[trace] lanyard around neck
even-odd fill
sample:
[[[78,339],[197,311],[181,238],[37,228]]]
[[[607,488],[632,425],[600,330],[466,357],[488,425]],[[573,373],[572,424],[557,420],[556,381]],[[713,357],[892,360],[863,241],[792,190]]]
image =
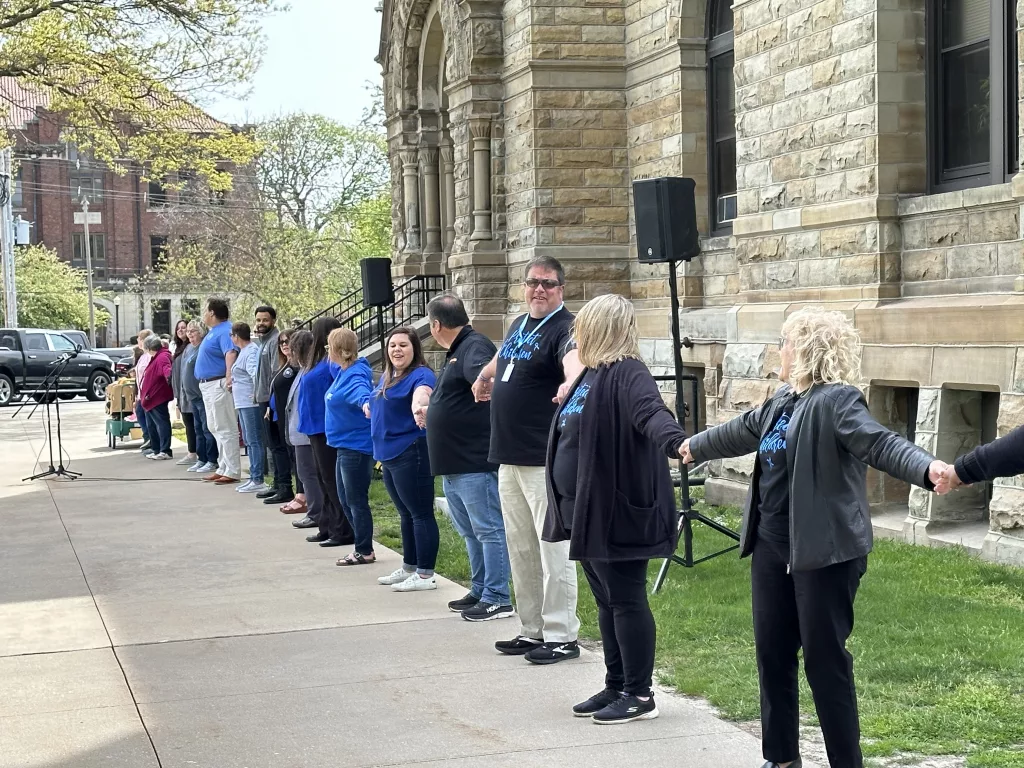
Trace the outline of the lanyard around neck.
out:
[[[518,330],[519,341],[517,346],[521,347],[525,346],[533,341],[539,333],[540,329],[556,314],[562,310],[565,304],[559,306],[545,317],[541,321],[530,333],[528,337],[524,338],[523,333],[526,325],[530,318],[529,314],[526,315]]]

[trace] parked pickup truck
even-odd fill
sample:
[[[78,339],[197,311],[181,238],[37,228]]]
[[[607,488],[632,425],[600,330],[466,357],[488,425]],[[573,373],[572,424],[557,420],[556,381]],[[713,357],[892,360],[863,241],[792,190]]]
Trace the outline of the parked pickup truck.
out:
[[[61,332],[42,329],[0,329],[0,406],[9,404],[15,398],[29,396],[41,401],[44,397],[43,383],[59,363],[63,355],[78,353],[68,363],[57,384],[57,395],[63,399],[71,399],[80,393],[93,401],[104,399],[106,388],[113,379],[113,368],[110,358],[97,352],[82,350]]]

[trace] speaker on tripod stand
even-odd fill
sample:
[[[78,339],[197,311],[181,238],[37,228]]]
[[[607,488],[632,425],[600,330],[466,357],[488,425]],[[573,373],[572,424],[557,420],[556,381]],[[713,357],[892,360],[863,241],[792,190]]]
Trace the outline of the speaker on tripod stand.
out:
[[[633,182],[637,245],[639,262],[649,264],[668,263],[669,272],[674,373],[676,417],[684,426],[687,409],[684,394],[684,380],[694,384],[694,424],[697,425],[696,377],[684,373],[681,350],[682,344],[679,319],[679,308],[676,262],[691,260],[701,252],[697,224],[694,180],[687,178],[663,177]],[[738,542],[739,534],[694,510],[690,492],[689,472],[687,466],[679,461],[681,500],[676,534],[683,538],[684,551],[682,556],[675,554],[665,560],[653,585],[652,592],[656,593],[662,585],[673,562],[688,567],[737,549],[738,543],[695,561],[693,553],[693,523],[698,522]]]

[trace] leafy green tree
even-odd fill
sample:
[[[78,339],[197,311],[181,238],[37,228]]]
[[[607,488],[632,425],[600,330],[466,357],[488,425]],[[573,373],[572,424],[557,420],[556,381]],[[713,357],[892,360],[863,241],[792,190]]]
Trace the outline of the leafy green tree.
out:
[[[88,330],[89,312],[86,275],[84,270],[75,269],[60,259],[56,252],[38,244],[16,249],[15,258],[16,283],[19,323],[22,327],[34,327]],[[97,306],[95,312],[95,320],[98,328],[104,326],[110,319],[109,313]]]
[[[179,169],[188,169],[208,179],[215,190],[230,187],[230,175],[221,169],[225,160],[240,165],[251,159],[255,146],[250,137],[213,122],[192,105],[215,93],[231,93],[248,83],[262,55],[261,18],[274,8],[274,0],[5,0],[0,3],[0,76],[13,76],[23,85],[48,94],[50,110],[61,115],[67,138],[99,160],[121,169],[127,160],[144,166],[157,178]]]

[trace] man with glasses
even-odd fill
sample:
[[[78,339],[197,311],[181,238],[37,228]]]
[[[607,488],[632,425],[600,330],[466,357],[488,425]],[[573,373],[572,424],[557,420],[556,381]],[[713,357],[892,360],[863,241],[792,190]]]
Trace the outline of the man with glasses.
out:
[[[276,504],[290,502],[294,497],[286,445],[283,437],[278,430],[278,424],[270,418],[270,401],[272,393],[272,381],[278,368],[280,332],[276,326],[277,312],[272,305],[260,305],[254,311],[255,330],[259,347],[257,372],[255,383],[255,396],[264,433],[264,445],[269,448],[273,460],[274,483],[271,489],[256,494],[257,498],[263,499],[265,504]]]
[[[579,656],[576,568],[568,558],[568,542],[550,543],[541,540],[548,504],[544,467],[549,429],[557,407],[556,400],[561,384],[573,381],[582,369],[570,335],[574,316],[563,306],[564,270],[555,258],[541,257],[528,263],[523,293],[529,312],[513,322],[498,353],[480,373],[472,391],[478,401],[491,400],[490,462],[499,465],[499,495],[504,519],[517,609],[523,629],[513,640],[495,643],[496,650],[507,655],[523,655],[534,664],[551,664]]]

